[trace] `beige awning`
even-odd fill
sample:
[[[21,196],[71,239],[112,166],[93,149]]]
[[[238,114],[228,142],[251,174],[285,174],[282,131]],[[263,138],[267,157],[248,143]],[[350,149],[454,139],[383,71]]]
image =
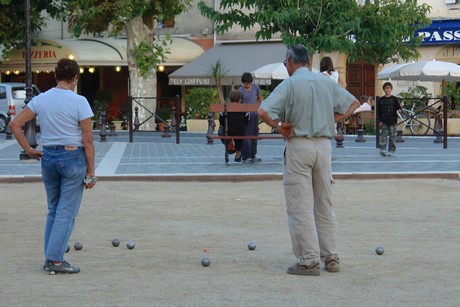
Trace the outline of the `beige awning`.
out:
[[[31,47],[31,59],[32,71],[54,71],[57,61],[62,58],[72,56],[78,62],[80,66],[128,66],[126,49],[127,45],[126,39],[105,38],[95,39],[76,39],[54,40],[45,39],[37,40]],[[204,49],[192,41],[184,38],[173,37],[172,42],[169,46],[170,53],[166,54],[165,61],[161,64],[167,66],[181,66],[189,62],[204,53]],[[21,72],[25,70],[25,49],[22,48],[11,51],[0,64],[0,72],[11,71],[9,72],[19,71]]]
[[[241,84],[241,77],[244,72],[251,72],[265,65],[284,61],[287,49],[283,43],[279,42],[235,42],[231,43],[222,43],[215,46],[202,55],[169,75],[169,85],[184,85],[203,86],[214,85],[215,82],[212,77],[211,68],[220,59],[225,72],[225,77],[220,81],[224,85],[236,85]],[[270,84],[271,79],[255,79],[255,82],[261,84]]]

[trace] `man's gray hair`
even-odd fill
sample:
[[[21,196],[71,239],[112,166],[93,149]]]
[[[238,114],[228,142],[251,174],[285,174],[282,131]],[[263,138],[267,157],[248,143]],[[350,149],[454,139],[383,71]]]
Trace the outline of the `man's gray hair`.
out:
[[[288,49],[286,54],[286,58],[293,62],[293,63],[307,65],[309,64],[309,55],[307,50],[304,46],[300,45],[294,45]]]

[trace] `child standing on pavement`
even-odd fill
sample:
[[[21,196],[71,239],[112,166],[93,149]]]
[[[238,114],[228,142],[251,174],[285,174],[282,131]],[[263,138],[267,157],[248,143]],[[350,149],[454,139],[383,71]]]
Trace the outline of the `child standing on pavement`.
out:
[[[220,126],[227,130],[229,136],[239,136],[244,135],[245,129],[248,122],[248,113],[242,112],[231,112],[227,113],[227,124],[226,121],[225,115],[222,111],[219,117]],[[239,139],[234,140],[235,148],[236,152],[234,162],[241,162],[241,156],[243,145],[243,140]],[[242,95],[238,90],[232,90],[229,94],[230,103],[241,103]],[[232,142],[232,140],[227,140],[227,142]]]
[[[380,130],[379,145],[380,151],[380,155],[385,156],[393,156],[396,148],[397,121],[398,117],[397,113],[401,108],[399,101],[396,97],[391,94],[393,87],[390,82],[385,82],[383,85],[383,90],[386,96],[380,97],[377,101],[377,121],[379,124]],[[388,140],[388,152],[386,152],[387,144]]]
[[[242,96],[241,101],[242,104],[259,104],[263,101],[263,96],[261,95],[261,91],[258,85],[253,83],[253,78],[250,72],[245,72],[242,76],[241,80],[243,84],[239,89]],[[243,140],[242,163],[250,163],[259,162],[262,160],[256,157],[257,151],[257,140],[252,139],[252,140]],[[245,129],[245,136],[257,136],[259,133],[259,129],[258,127],[259,123],[258,116],[257,112],[249,112],[249,121]]]

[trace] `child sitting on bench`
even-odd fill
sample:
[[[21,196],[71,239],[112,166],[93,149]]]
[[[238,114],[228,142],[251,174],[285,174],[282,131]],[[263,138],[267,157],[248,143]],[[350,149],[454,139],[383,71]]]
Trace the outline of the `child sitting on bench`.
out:
[[[245,131],[245,127],[248,122],[248,113],[240,112],[231,112],[227,113],[227,118],[228,122],[226,123],[225,113],[221,111],[219,118],[220,130],[224,132],[227,131],[229,136],[240,136],[244,135]],[[233,140],[222,140],[224,144],[234,143],[235,150],[236,150],[234,162],[241,162],[241,153],[243,145],[243,140],[239,139]],[[241,93],[237,90],[232,90],[229,94],[230,103],[241,103]],[[228,145],[227,148],[228,151]]]

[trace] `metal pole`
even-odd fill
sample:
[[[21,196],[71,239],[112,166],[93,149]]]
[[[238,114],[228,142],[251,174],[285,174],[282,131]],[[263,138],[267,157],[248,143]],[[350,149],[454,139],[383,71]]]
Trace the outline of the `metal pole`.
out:
[[[181,111],[180,96],[178,95],[176,95],[175,104],[176,113],[175,111],[176,124],[175,126],[176,132],[176,144],[180,144],[180,133],[181,115]]]
[[[129,143],[133,143],[133,108],[132,110],[133,104],[132,102],[133,100],[132,96],[128,96],[129,113],[128,114],[128,123],[129,139]]]
[[[380,96],[376,96],[375,103],[375,109],[374,107],[375,113],[375,130],[376,136],[376,148],[379,148],[379,139],[380,135],[379,124],[378,120],[380,116],[380,114],[378,114],[379,110],[379,100]]]
[[[31,57],[31,34],[30,5],[30,0],[25,0],[25,19],[26,23],[25,34],[25,63],[26,91],[26,95],[25,104],[27,105],[31,100],[33,95],[32,90],[32,80]],[[35,118],[25,124],[24,128],[24,132],[25,136],[29,143],[31,147],[36,148],[37,144],[35,136],[36,124]],[[23,150],[19,156],[19,160],[29,160],[30,158]]]
[[[443,96],[442,101],[443,117],[444,127],[443,125],[444,131],[443,130],[444,137],[443,148],[446,149],[447,149],[448,145],[447,126],[447,124],[448,98],[447,96]]]

